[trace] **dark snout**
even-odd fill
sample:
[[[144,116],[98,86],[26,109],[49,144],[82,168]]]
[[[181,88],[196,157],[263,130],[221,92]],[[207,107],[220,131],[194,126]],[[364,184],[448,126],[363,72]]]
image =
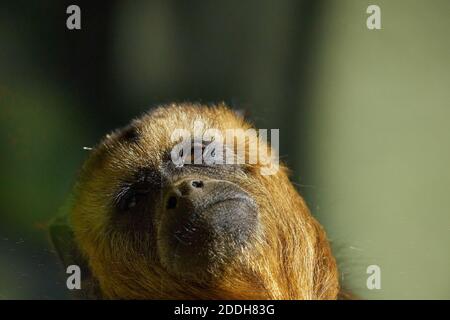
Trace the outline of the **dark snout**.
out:
[[[245,246],[254,232],[257,225],[257,208],[253,199],[238,185],[228,181],[193,177],[195,178],[186,178],[175,182],[165,190],[160,216],[160,227],[158,237],[158,245],[162,262],[170,269],[176,273],[186,276],[205,276],[212,268],[216,268],[217,261],[230,259]]]

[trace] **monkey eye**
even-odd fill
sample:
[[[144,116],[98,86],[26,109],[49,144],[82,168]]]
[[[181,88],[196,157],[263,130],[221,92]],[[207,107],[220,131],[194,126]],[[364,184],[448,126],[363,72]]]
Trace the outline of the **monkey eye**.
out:
[[[132,210],[136,207],[142,203],[146,196],[149,192],[149,189],[137,184],[138,185],[127,186],[123,188],[117,195],[115,201],[116,206],[120,212],[127,212]]]
[[[125,200],[124,201],[121,209],[129,210],[130,209],[136,206],[137,202],[137,198],[135,194],[133,194]]]
[[[203,166],[206,165],[205,159],[205,155],[206,157],[211,156],[215,156],[215,149],[211,150],[213,151],[208,151],[208,146],[210,145],[211,141],[204,141],[200,144],[201,143],[193,143],[191,147],[190,158],[186,160],[187,164]],[[200,151],[200,155],[195,155],[195,150],[196,150]],[[183,150],[182,149],[179,156],[183,157]]]

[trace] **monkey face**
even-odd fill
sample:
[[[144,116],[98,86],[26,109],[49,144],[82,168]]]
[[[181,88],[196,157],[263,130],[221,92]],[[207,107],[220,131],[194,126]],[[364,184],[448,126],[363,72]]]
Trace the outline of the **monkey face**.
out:
[[[271,161],[261,157],[253,164],[243,163],[213,164],[195,161],[180,166],[174,163],[171,153],[178,142],[171,139],[174,130],[181,129],[191,133],[194,140],[198,132],[192,128],[195,122],[200,119],[206,125],[202,132],[210,128],[223,130],[239,128],[245,130],[252,128],[249,124],[224,106],[212,108],[189,105],[175,105],[155,109],[126,127],[106,136],[93,150],[84,164],[75,189],[71,219],[77,246],[87,260],[94,278],[99,283],[103,298],[263,298],[307,298],[315,295],[332,296],[337,292],[336,268],[323,232],[309,213],[303,201],[287,178],[284,167],[271,176],[261,175],[262,161],[267,165]],[[240,139],[242,147],[246,154],[254,148],[247,139]],[[316,288],[313,282],[323,276],[327,278],[326,289],[322,284]],[[203,140],[201,148],[205,149],[209,146]]]
[[[213,277],[218,275],[225,264],[233,260],[241,251],[251,244],[252,240],[259,232],[258,209],[257,204],[249,192],[245,190],[240,179],[245,179],[245,169],[234,166],[226,167],[222,166],[188,165],[176,168],[170,159],[163,158],[159,167],[151,166],[139,170],[119,188],[114,197],[113,210],[110,222],[112,230],[134,237],[140,233],[142,238],[147,238],[149,248],[145,248],[141,254],[146,255],[153,251],[152,263],[157,262],[171,274],[185,280],[208,282]]]

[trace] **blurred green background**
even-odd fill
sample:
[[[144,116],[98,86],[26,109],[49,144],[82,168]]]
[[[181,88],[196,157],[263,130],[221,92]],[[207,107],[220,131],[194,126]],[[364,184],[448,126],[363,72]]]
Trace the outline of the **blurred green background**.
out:
[[[159,103],[174,101],[226,102],[233,107],[248,110],[258,128],[280,128],[281,157],[293,170],[292,178],[314,214],[326,228],[340,262],[343,283],[360,297],[370,299],[450,299],[450,293],[450,59],[450,2],[446,0],[400,0],[394,1],[328,0],[173,1],[111,1],[106,4],[84,1],[17,1],[1,1],[0,8],[0,138],[2,151],[0,161],[0,299],[56,299],[69,297],[65,284],[65,275],[50,248],[45,226],[63,207],[86,153],[82,148],[94,145],[102,135]],[[66,7],[77,3],[81,8],[82,30],[66,30]],[[368,30],[366,9],[370,3],[381,7],[382,30]],[[381,266],[381,290],[367,290],[366,267],[373,264]]]

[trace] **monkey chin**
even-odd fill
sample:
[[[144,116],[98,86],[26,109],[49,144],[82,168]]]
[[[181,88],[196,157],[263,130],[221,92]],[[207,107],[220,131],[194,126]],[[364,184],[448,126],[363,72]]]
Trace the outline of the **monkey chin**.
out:
[[[211,282],[222,274],[222,270],[246,247],[258,226],[258,216],[255,201],[237,185],[228,181],[205,179],[201,180],[197,178],[184,180],[168,191],[164,199],[165,206],[161,210],[159,227],[157,231],[157,245],[160,261],[169,273],[183,280],[205,283]]]

